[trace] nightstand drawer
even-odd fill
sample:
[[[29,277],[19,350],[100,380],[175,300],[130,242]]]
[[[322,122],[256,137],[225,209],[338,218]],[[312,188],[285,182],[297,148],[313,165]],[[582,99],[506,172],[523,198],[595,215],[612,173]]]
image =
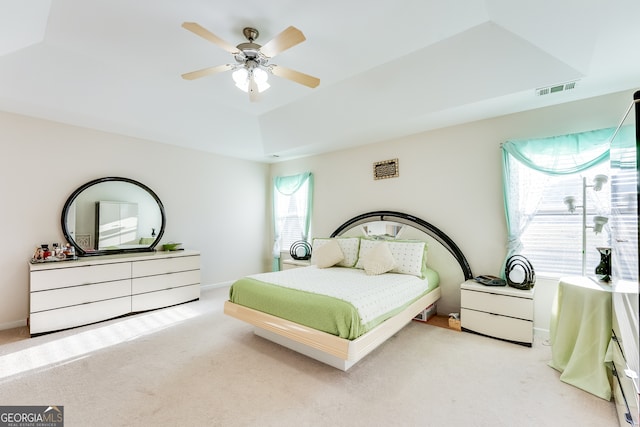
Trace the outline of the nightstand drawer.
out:
[[[310,261],[306,260],[300,260],[286,259],[281,261],[281,270],[285,270],[302,267],[306,267],[311,265]]]
[[[533,320],[534,308],[533,303],[533,299],[527,298],[521,298],[484,292],[462,289],[461,294],[461,307],[485,312],[527,320]]]
[[[531,344],[533,341],[533,325],[531,321],[497,315],[469,309],[461,308],[461,324],[462,328],[485,335],[514,342]]]

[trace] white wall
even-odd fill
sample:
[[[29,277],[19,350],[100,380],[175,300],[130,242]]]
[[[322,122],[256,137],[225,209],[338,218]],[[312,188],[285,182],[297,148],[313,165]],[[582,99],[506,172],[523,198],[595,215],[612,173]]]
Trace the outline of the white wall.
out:
[[[28,312],[28,260],[36,246],[42,243],[62,242],[60,216],[63,205],[70,193],[83,183],[103,176],[124,176],[140,181],[154,190],[162,200],[167,213],[167,228],[163,240],[183,242],[185,247],[202,251],[202,278],[204,284],[232,280],[242,275],[268,270],[270,263],[269,189],[272,177],[310,170],[315,174],[313,236],[326,236],[346,220],[359,213],[382,209],[408,212],[431,222],[442,229],[454,239],[468,258],[474,274],[497,274],[505,253],[506,233],[501,190],[501,160],[499,146],[504,140],[548,136],[616,126],[632,99],[631,91],[462,125],[352,149],[269,165],[233,159],[152,142],[0,112],[0,223],[3,227],[3,239],[0,249],[0,329],[24,325]],[[549,308],[555,291],[555,281],[539,280],[536,292],[536,328],[548,329]],[[373,181],[371,163],[397,157],[400,165],[400,178]],[[459,305],[459,293],[447,294],[448,304]]]
[[[162,201],[165,208],[167,221],[163,242],[182,242],[184,247],[202,251],[202,284],[232,280],[243,275],[264,271],[269,264],[267,249],[268,223],[264,215],[267,198],[269,165],[233,159],[157,143],[6,113],[0,113],[0,187],[2,238],[0,251],[0,329],[24,325],[28,314],[29,294],[28,261],[35,247],[42,243],[63,242],[60,220],[63,205],[71,193],[85,182],[105,176],[121,176],[136,180],[153,189]]]
[[[407,212],[430,222],[444,231],[457,243],[467,258],[474,274],[498,274],[506,253],[506,228],[501,185],[501,155],[500,144],[506,140],[551,136],[617,126],[632,100],[633,90],[591,99],[480,121],[331,153],[279,163],[272,166],[271,176],[288,175],[306,171],[314,172],[315,188],[312,234],[316,237],[327,236],[346,220],[360,213],[382,209]],[[536,299],[536,328],[548,330],[550,307],[555,291],[556,281],[540,281]],[[372,163],[393,158],[398,158],[400,177],[375,181],[372,176]],[[443,305],[445,312],[459,307],[459,291],[443,293]]]

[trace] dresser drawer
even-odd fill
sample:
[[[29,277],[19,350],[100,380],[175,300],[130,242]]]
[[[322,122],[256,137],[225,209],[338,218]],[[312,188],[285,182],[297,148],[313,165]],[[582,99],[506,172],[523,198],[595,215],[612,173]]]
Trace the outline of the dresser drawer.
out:
[[[527,320],[533,320],[534,310],[533,299],[494,294],[492,293],[461,289],[461,307],[506,316]]]
[[[132,284],[131,291],[134,295],[189,285],[200,284],[200,270],[193,270],[175,273],[170,273],[158,275],[142,277],[139,277],[132,279]]]
[[[613,361],[616,371],[618,377],[614,376],[613,387],[613,393],[619,420],[621,425],[630,425],[626,422],[627,404],[635,426],[638,426],[639,402],[639,396],[632,379],[627,374],[630,370],[618,345],[614,342],[612,343],[613,353]]]
[[[108,282],[49,290],[36,292],[32,292],[30,296],[30,310],[32,313],[40,311],[49,310],[69,306],[84,304],[97,301],[129,296],[131,292],[131,280],[127,279],[113,282]]]
[[[183,256],[181,257],[165,258],[161,259],[151,260],[136,261],[132,263],[132,277],[140,277],[184,271],[195,270],[200,270],[200,256]]]
[[[36,271],[31,272],[30,281],[30,286],[31,292],[60,288],[82,285],[94,283],[115,281],[130,278],[131,274],[131,263],[126,262],[122,263],[118,263],[99,265],[87,265]]]
[[[120,316],[131,312],[131,297],[124,297],[74,306],[34,313],[31,314],[29,321],[31,334],[35,334],[54,331],[88,324]]]
[[[632,393],[631,396],[626,395],[627,391],[623,385],[624,379],[623,380],[624,373],[617,371],[618,375],[613,378],[612,392],[618,418],[619,426],[638,426],[639,421],[638,418],[639,411],[637,395]],[[627,420],[630,415],[631,417],[631,423]],[[623,396],[623,390],[625,394]]]
[[[173,305],[197,299],[200,297],[200,285],[198,284],[179,287],[159,291],[136,295],[133,295],[131,301],[131,310],[134,312],[150,310]]]
[[[465,308],[461,308],[461,324],[462,328],[485,335],[510,341],[532,344],[533,340],[533,323],[532,321],[498,315]]]

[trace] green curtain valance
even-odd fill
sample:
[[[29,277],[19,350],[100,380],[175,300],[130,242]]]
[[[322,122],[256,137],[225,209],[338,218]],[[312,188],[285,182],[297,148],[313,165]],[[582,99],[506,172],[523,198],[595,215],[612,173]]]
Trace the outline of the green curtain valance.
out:
[[[282,194],[287,195],[291,195],[295,193],[305,182],[311,176],[311,172],[307,172],[296,175],[288,176],[281,176],[275,177],[274,181],[275,189]]]
[[[597,130],[538,139],[506,141],[502,146],[503,150],[517,160],[532,169],[552,175],[562,175],[580,172],[609,159],[609,147],[611,138],[615,131],[615,127]]]

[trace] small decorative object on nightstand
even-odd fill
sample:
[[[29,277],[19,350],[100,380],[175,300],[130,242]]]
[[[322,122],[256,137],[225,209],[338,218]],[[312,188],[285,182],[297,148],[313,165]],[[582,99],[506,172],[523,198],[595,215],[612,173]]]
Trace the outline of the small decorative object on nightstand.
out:
[[[312,249],[310,244],[307,241],[301,240],[293,243],[290,248],[289,252],[292,259],[297,260],[309,260],[311,256],[311,251]]]
[[[507,260],[505,270],[506,283],[508,286],[523,290],[528,290],[534,287],[536,278],[534,270],[528,259],[520,255],[513,255]]]
[[[479,283],[474,280],[468,280],[461,285],[461,326],[463,331],[471,332],[531,347],[533,342],[534,289],[523,290],[502,286],[487,286]]]

